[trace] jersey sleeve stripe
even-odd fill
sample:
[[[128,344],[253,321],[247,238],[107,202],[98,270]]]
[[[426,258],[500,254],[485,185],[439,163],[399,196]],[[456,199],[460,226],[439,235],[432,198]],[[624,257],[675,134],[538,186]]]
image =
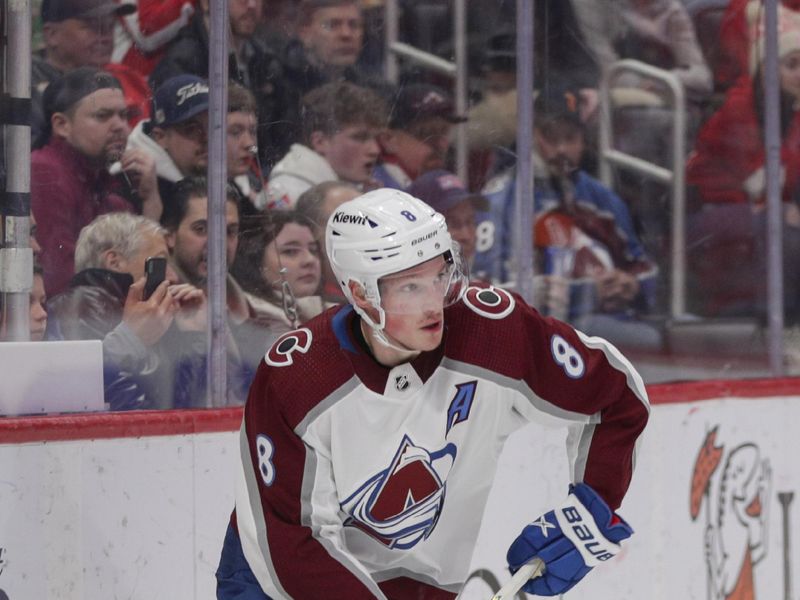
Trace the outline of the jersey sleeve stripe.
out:
[[[586,347],[602,352],[610,366],[625,376],[627,387],[635,398],[641,403],[646,415],[650,415],[650,402],[642,378],[632,365],[613,344],[600,337],[588,336],[580,331],[576,330],[578,337]],[[577,458],[575,476],[579,474],[577,467],[578,462],[583,463],[583,471],[576,481],[585,480],[587,464],[590,460],[589,454],[594,438],[601,433],[592,431],[585,446],[581,442],[579,450],[580,454]],[[630,463],[628,477],[632,476],[636,466],[638,452],[643,438],[639,434],[631,445],[628,456]],[[611,507],[615,507],[619,505],[629,482],[629,478],[623,488],[618,491],[616,498],[605,498]],[[599,443],[608,443],[607,439]],[[642,426],[643,428],[646,421],[646,416]]]
[[[315,478],[317,467],[316,454],[306,445],[307,448],[301,487],[300,498],[300,524],[311,528],[313,507],[312,500]]]
[[[569,430],[566,443],[569,462],[572,467],[572,471],[571,475],[573,483],[583,481],[586,469],[590,448],[596,425],[592,424],[591,425],[570,427]]]
[[[589,415],[563,409],[537,395],[524,380],[520,380],[507,377],[490,370],[446,357],[442,362],[443,367],[456,372],[490,381],[501,387],[516,391],[528,400],[534,408],[554,418],[586,424],[595,422],[599,420],[599,414]]]
[[[632,391],[645,407],[648,413],[650,412],[650,405],[645,386],[641,377],[629,361],[617,348],[607,341],[599,337],[590,337],[578,330],[575,330],[580,339],[588,348],[600,350],[605,356],[608,362],[611,366],[625,375],[629,389]]]
[[[262,514],[256,474],[248,467],[251,463],[247,433],[243,421],[240,431],[240,448],[241,458],[236,487],[236,507],[237,525],[243,552],[251,569],[265,592],[275,600],[290,598],[280,584],[271,559],[266,533],[266,523]]]

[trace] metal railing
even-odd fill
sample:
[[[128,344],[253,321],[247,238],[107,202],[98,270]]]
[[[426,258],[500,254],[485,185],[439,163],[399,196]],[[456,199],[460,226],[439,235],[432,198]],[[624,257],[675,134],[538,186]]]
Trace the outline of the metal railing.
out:
[[[599,154],[601,179],[606,186],[613,187],[613,176],[612,167],[618,167],[640,174],[669,186],[671,199],[671,232],[670,313],[673,318],[679,318],[686,314],[686,201],[685,178],[686,134],[686,115],[685,94],[682,82],[672,73],[632,59],[625,59],[614,63],[606,70],[601,80],[600,91]],[[613,146],[612,124],[614,113],[611,96],[612,81],[622,72],[632,72],[662,82],[669,89],[672,111],[671,144],[672,154],[671,169],[665,168],[636,156],[616,150]]]
[[[401,58],[420,66],[453,79],[454,85],[453,92],[456,114],[465,115],[467,110],[467,59],[466,36],[466,0],[453,0],[454,62],[449,61],[413,46],[399,41],[399,9],[398,0],[385,1],[386,53],[385,73],[388,80],[396,84],[399,74],[399,59]],[[456,171],[460,178],[466,182],[468,173],[468,155],[466,127],[464,123],[455,126]]]
[[[0,142],[5,144],[4,155],[7,169],[6,190],[0,190],[0,212],[2,216],[0,250],[0,291],[4,305],[7,339],[15,341],[25,341],[30,339],[29,320],[29,296],[33,279],[33,254],[30,245],[30,163],[31,141],[30,115],[31,49],[31,3],[27,1],[7,2],[3,8],[7,29],[5,76],[3,83],[2,103],[4,108],[2,121],[3,137]]]

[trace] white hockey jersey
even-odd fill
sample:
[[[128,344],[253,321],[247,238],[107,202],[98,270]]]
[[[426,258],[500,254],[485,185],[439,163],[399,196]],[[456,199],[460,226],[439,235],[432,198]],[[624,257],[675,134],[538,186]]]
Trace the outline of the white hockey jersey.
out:
[[[615,509],[630,485],[636,442],[646,423],[650,409],[641,379],[624,357],[606,341],[582,335],[560,321],[544,318],[514,295],[497,288],[470,287],[463,301],[445,311],[444,341],[435,351],[423,353],[411,362],[389,369],[375,362],[364,347],[356,315],[349,306],[331,309],[302,328],[281,337],[267,353],[251,388],[241,432],[242,467],[237,487],[234,519],[248,564],[270,598],[453,598],[465,581],[499,454],[508,435],[531,420],[560,420],[571,427],[567,440],[572,482],[586,481]]]

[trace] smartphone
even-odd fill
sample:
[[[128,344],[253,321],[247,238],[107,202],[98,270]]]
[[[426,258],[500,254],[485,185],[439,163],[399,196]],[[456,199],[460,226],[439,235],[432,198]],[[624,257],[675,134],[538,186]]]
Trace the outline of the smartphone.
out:
[[[166,276],[166,268],[167,260],[163,257],[148,257],[145,262],[145,269],[146,281],[144,289],[144,300],[148,299],[156,289],[164,280]]]

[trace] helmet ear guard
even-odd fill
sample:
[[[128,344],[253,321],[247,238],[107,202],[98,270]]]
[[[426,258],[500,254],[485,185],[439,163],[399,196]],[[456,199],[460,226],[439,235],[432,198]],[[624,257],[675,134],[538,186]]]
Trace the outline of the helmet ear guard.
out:
[[[459,243],[454,240],[451,243],[451,250],[444,259],[451,265],[451,272],[447,287],[447,291],[445,297],[445,306],[449,306],[455,304],[461,300],[469,286],[469,264],[463,254]]]
[[[443,216],[420,200],[402,191],[384,188],[367,193],[341,205],[329,218],[326,233],[326,247],[331,266],[345,296],[365,322],[379,332],[385,327],[386,315],[381,303],[379,279],[412,268],[443,254],[451,272],[445,291],[445,306],[457,302],[466,290],[468,278],[467,266],[461,254],[459,245],[451,239]],[[351,280],[364,289],[364,298],[377,310],[378,318],[374,319],[359,305],[350,288]]]
[[[347,287],[345,294],[353,308],[369,326],[379,331],[385,327],[385,312],[380,304],[381,302],[379,290],[374,293],[370,293],[364,283],[351,278],[343,287]],[[378,312],[378,321],[376,322],[363,307],[359,306],[359,300],[363,300]],[[358,298],[352,293],[351,284],[358,286],[363,292],[363,298]]]

